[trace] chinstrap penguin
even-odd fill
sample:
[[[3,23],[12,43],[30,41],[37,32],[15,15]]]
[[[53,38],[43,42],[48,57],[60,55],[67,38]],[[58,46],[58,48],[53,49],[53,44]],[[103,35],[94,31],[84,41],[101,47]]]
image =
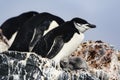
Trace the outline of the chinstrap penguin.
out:
[[[83,33],[87,30],[91,28],[95,28],[96,26],[87,22],[86,20],[79,18],[74,18],[70,21],[68,21],[58,27],[55,28],[50,31],[44,36],[43,36],[41,40],[38,41],[38,42],[33,49],[33,52],[35,52],[43,57],[46,57],[53,60],[57,63],[63,58],[63,57],[68,56],[78,47],[84,38],[84,34]]]
[[[71,53],[75,51],[80,44],[84,38],[84,32],[91,28],[96,28],[96,25],[88,23],[86,20],[79,18],[73,18],[72,20],[65,24],[67,25],[64,25],[70,27],[71,26],[72,27],[70,31],[71,32],[66,33],[68,34],[66,38],[68,37],[70,39],[66,41],[61,49],[58,54],[54,57],[51,58],[57,63],[61,61],[60,60],[64,58],[65,57],[69,56]]]
[[[44,13],[41,13],[35,16],[30,19],[22,26],[17,35],[13,43],[9,49],[9,50],[24,51],[32,51],[32,50],[38,41],[40,39],[42,39],[40,38],[52,29],[58,26],[59,25],[63,24],[64,22],[65,21],[61,18],[52,14],[46,12],[42,12]]]
[[[9,40],[9,44],[11,45],[14,39],[15,38],[12,38],[16,36],[13,36],[15,32],[17,32],[19,30],[21,26],[23,26],[24,23],[32,17],[37,15],[39,13],[34,11],[28,11],[30,12],[26,12],[19,15],[15,17],[13,17],[7,20],[2,24],[0,28],[1,28],[4,36]]]

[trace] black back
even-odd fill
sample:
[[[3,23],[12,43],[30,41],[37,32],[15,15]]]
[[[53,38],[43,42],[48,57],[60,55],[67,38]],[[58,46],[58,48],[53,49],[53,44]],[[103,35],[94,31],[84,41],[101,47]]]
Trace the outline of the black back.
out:
[[[5,35],[6,36],[8,40],[9,40],[16,31],[19,30],[20,27],[23,26],[24,23],[32,17],[38,14],[38,12],[32,11],[24,13],[21,14],[21,15],[14,17],[11,18],[5,21],[1,26],[1,28],[4,36]]]
[[[43,12],[45,13],[40,13],[40,14],[33,17],[25,23],[19,31],[12,45],[9,49],[10,50],[25,51],[29,51],[29,48],[30,42],[32,38],[34,31],[35,27],[37,31],[35,32],[37,32],[36,36],[37,34],[40,40],[45,30],[47,30],[51,22],[54,20],[60,25],[64,23],[64,20],[57,16],[53,15],[49,13]]]

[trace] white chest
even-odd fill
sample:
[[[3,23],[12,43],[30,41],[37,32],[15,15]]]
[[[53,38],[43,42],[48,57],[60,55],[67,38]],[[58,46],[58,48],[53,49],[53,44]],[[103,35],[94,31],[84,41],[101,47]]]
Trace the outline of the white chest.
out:
[[[80,44],[84,38],[84,34],[80,33],[80,35],[76,33],[75,33],[71,40],[67,43],[65,43],[63,47],[60,51],[53,59],[54,61],[58,63],[61,59],[65,57],[70,55],[71,53],[75,51]]]

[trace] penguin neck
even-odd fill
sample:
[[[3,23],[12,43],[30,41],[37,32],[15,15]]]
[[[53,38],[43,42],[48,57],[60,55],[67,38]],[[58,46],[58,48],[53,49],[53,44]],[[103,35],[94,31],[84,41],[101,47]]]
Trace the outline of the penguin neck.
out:
[[[78,31],[78,27],[77,29],[73,21],[70,22],[72,26],[73,27],[75,32],[79,34],[80,34],[79,29]]]

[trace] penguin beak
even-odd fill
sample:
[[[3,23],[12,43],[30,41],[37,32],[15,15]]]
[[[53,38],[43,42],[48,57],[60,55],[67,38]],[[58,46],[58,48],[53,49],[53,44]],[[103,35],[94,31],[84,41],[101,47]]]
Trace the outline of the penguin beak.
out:
[[[92,24],[88,24],[89,27],[92,28],[96,28],[96,25]]]

